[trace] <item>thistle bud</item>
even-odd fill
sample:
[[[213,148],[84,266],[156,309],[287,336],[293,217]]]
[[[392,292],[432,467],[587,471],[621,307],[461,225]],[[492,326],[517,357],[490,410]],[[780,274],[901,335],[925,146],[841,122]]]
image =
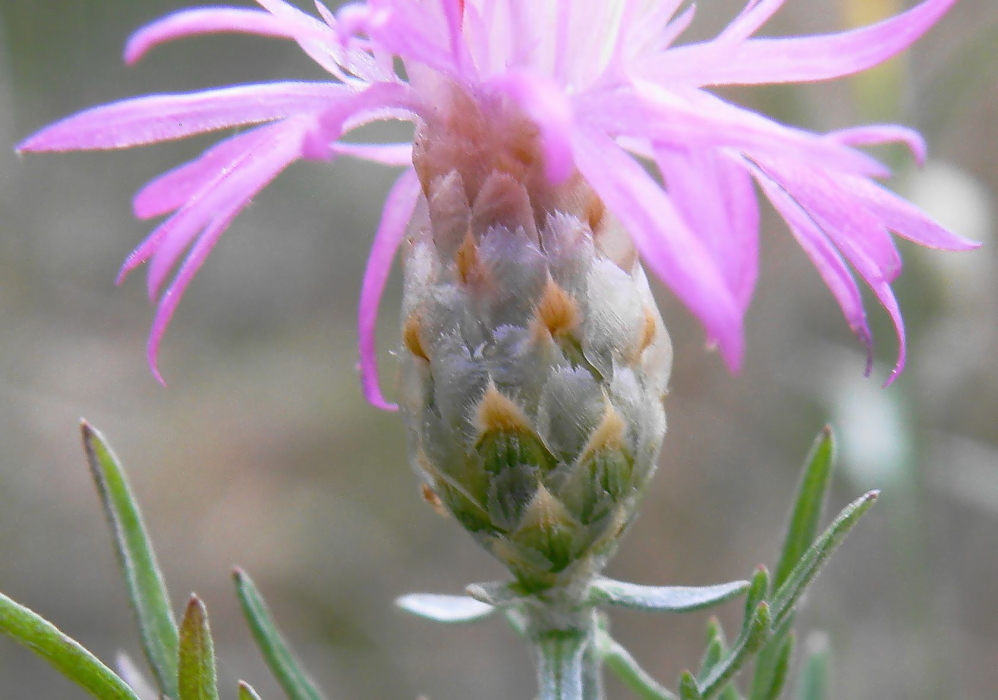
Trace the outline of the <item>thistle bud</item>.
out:
[[[672,358],[670,341],[629,238],[578,174],[556,185],[546,181],[536,128],[510,105],[472,100],[457,91],[437,120],[426,120],[417,133],[413,160],[425,194],[403,245],[404,285],[399,403],[407,426],[410,460],[432,494],[487,549],[510,569],[527,593],[587,581],[601,569],[632,519],[654,469],[666,425],[663,404]]]

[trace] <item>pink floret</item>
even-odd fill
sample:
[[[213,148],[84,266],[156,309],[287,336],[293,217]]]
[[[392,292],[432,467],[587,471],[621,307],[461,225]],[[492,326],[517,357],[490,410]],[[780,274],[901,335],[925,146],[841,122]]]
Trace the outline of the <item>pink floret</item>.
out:
[[[890,285],[902,269],[892,234],[941,250],[968,250],[978,245],[953,234],[872,178],[888,177],[889,170],[858,147],[893,142],[905,144],[922,164],[927,147],[916,132],[898,125],[859,126],[822,134],[791,127],[719,99],[707,87],[829,80],[866,70],[905,50],[948,11],[956,0],[931,0],[875,25],[825,36],[752,38],[784,0],[754,0],[714,39],[683,45],[674,44],[693,19],[692,6],[681,12],[682,0],[604,2],[571,0],[537,13],[528,0],[371,0],[349,4],[334,14],[317,2],[318,19],[281,0],[257,0],[259,7],[205,7],[177,12],[138,30],[127,43],[124,60],[133,64],[159,44],[204,33],[235,32],[293,40],[332,76],[328,82],[280,82],[130,99],[86,110],[43,129],[19,145],[21,152],[121,149],[232,128],[247,128],[141,188],[133,202],[138,218],[167,217],[125,260],[118,280],[143,263],[149,263],[148,291],[158,305],[148,344],[149,361],[156,378],[158,346],[185,289],[225,229],[263,187],[298,158],[328,160],[343,154],[405,169],[388,195],[366,268],[358,313],[361,384],[370,403],[389,410],[377,377],[375,333],[378,308],[392,262],[421,191],[408,144],[361,144],[343,140],[352,129],[382,118],[418,121],[437,108],[440,84],[456,85],[472,97],[506,98],[538,127],[547,179],[557,183],[579,172],[629,232],[645,263],[696,316],[730,368],[736,372],[744,359],[744,318],[758,278],[759,214],[756,187],[774,205],[836,299],[853,333],[872,351],[872,339],[855,272],[889,313],[898,332],[899,352],[888,385],[904,368],[906,348],[903,320]]]

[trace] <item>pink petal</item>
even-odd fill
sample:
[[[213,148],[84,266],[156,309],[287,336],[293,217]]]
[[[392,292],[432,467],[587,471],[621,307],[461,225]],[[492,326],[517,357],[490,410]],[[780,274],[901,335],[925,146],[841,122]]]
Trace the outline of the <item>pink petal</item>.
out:
[[[876,159],[848,145],[803,129],[786,125],[760,114],[727,102],[705,90],[683,90],[682,94],[701,112],[728,123],[741,125],[746,129],[750,129],[772,137],[772,146],[763,146],[778,151],[778,142],[782,140],[787,147],[786,152],[796,151],[799,159],[816,166],[819,161],[826,167],[844,170],[870,177],[887,177],[891,171]],[[836,147],[825,150],[825,144],[819,145],[822,141],[834,143]]]
[[[736,257],[730,277],[732,292],[743,313],[748,307],[754,293],[759,271],[758,263],[760,218],[757,194],[742,158],[736,159],[724,156],[715,163],[719,185],[727,194],[725,212],[727,216],[730,235],[729,247],[742,253]]]
[[[147,346],[148,361],[155,377],[162,383],[163,379],[157,367],[158,350],[165,331],[185,290],[224,231],[235,217],[250,201],[260,191],[288,165],[299,157],[304,124],[297,129],[273,129],[271,133],[273,139],[261,153],[259,158],[248,163],[238,179],[239,191],[233,192],[224,205],[214,210],[212,215],[171,284],[160,298]]]
[[[559,87],[550,80],[533,73],[511,71],[486,84],[508,94],[532,120],[538,127],[544,152],[544,167],[547,178],[552,184],[559,184],[565,181],[574,171],[570,138],[572,127],[572,111],[570,102]]]
[[[664,32],[659,38],[661,48],[664,50],[670,46],[687,30],[694,20],[696,12],[696,8],[695,4],[691,4],[679,15],[667,24]],[[675,3],[677,7],[680,3]]]
[[[144,26],[132,34],[126,45],[123,58],[127,64],[134,64],[153,48],[163,43],[188,36],[226,32],[242,33],[292,39],[297,39],[309,34],[316,38],[327,38],[329,33],[308,32],[298,23],[274,16],[270,12],[232,7],[207,7],[175,12]]]
[[[240,154],[254,148],[258,142],[268,137],[267,130],[258,128],[229,138],[208,149],[197,158],[156,178],[143,187],[133,198],[133,210],[136,217],[146,219],[163,215],[173,211],[180,207]]]
[[[385,118],[386,113],[394,114],[403,110],[408,113],[417,113],[423,106],[412,89],[408,84],[397,82],[381,82],[372,84],[361,92],[355,92],[346,100],[331,103],[316,119],[315,126],[307,136],[303,148],[303,157],[313,160],[327,160],[334,155],[333,143],[349,128],[354,128],[374,119]]]
[[[776,181],[804,209],[814,222],[842,252],[873,292],[894,322],[899,344],[898,357],[894,368],[884,386],[890,386],[904,368],[906,360],[906,341],[904,325],[897,302],[889,283],[900,270],[900,259],[892,244],[885,251],[884,238],[889,239],[880,222],[862,207],[844,207],[842,202],[837,202],[837,195],[827,188],[824,200],[806,182],[804,187],[798,173],[790,176],[785,171],[774,178],[775,169],[763,164],[762,170]]]
[[[464,74],[470,63],[470,55],[468,47],[464,39],[462,30],[463,20],[463,8],[464,0],[439,0],[446,21],[450,46],[451,59],[460,74]]]
[[[753,34],[781,8],[786,0],[752,0],[743,10],[718,36],[714,41],[727,42],[742,42]]]
[[[154,377],[165,387],[166,383],[158,367],[158,352],[164,334],[186,288],[204,261],[221,234],[239,211],[220,212],[220,217],[212,221],[204,231],[173,282],[160,299],[147,344],[147,361]]]
[[[293,23],[306,33],[301,38],[319,38],[328,40],[330,36],[329,32],[330,28],[324,23],[293,5],[283,0],[255,0],[259,5],[274,16]]]
[[[921,245],[932,248],[951,251],[965,251],[979,248],[981,244],[951,233],[910,202],[877,183],[865,179],[846,175],[842,180],[842,187],[846,189],[867,209],[882,220],[885,226],[898,235]]]
[[[302,135],[308,126],[306,120],[301,119],[260,128],[258,138],[245,149],[235,154],[231,161],[223,164],[201,182],[199,187],[175,214],[158,227],[125,261],[118,279],[152,255],[147,283],[150,299],[155,298],[168,273],[182,253],[203,227],[216,217],[216,213],[227,209],[235,202],[245,202],[247,190],[253,192],[260,170],[267,171],[275,157],[280,161],[289,141],[300,143]]]
[[[566,71],[571,57],[569,40],[572,21],[573,8],[574,2],[562,0],[555,6],[556,18],[554,23],[552,79],[558,84],[565,84]]]
[[[728,147],[753,155],[762,154],[817,163],[831,169],[878,175],[887,174],[882,165],[866,154],[805,130],[786,126],[698,91],[680,96],[647,83],[637,83],[636,88],[594,92],[575,98],[575,112],[611,134],[635,136],[670,145],[693,148]]]
[[[906,333],[903,318],[896,298],[890,285],[883,281],[878,281],[870,285],[873,292],[890,316],[895,327],[898,343],[898,356],[894,367],[882,387],[887,389],[900,375],[906,365]]]
[[[372,405],[385,410],[396,411],[397,406],[386,401],[381,392],[377,369],[376,342],[375,336],[378,308],[396,251],[400,245],[421,190],[414,170],[408,168],[397,180],[386,199],[380,223],[374,238],[364,274],[358,312],[358,327],[361,382],[365,396]]]
[[[629,5],[612,44],[615,48],[615,53],[610,62],[610,68],[623,67],[625,73],[632,57],[644,55],[648,52],[664,52],[691,24],[695,15],[696,7],[693,3],[682,11],[679,15],[674,17],[675,13],[685,0],[662,0],[641,13],[633,3]]]
[[[472,4],[465,7],[464,18],[464,32],[469,49],[472,53],[471,58],[473,63],[481,67],[488,73],[491,45],[493,41],[493,23],[482,16],[481,8]],[[496,4],[492,3],[488,9],[494,10]]]
[[[356,91],[336,83],[283,82],[240,86],[183,94],[155,95],[129,99],[89,109],[50,125],[27,139],[16,148],[20,151],[44,152],[79,150],[118,149],[181,138],[218,129],[266,122],[296,114],[318,112],[351,98]]]
[[[827,80],[858,73],[881,63],[906,49],[925,33],[954,5],[957,0],[926,0],[919,5],[896,16],[863,28],[834,34],[786,38],[750,39],[734,47],[710,41],[676,48],[657,61],[644,63],[640,68],[642,75],[663,84],[679,82],[694,85],[767,84]]]
[[[450,17],[457,0],[436,0],[420,3],[398,0],[381,0],[376,2],[369,0],[365,7],[369,14],[378,15],[380,21],[368,23],[367,30],[374,43],[384,49],[409,61],[414,61],[461,82],[478,78],[466,41],[461,41],[454,45],[455,19]]]
[[[759,214],[756,193],[743,162],[735,162],[718,150],[670,148],[657,148],[655,152],[655,160],[664,178],[669,197],[691,229],[708,247],[740,309],[744,313],[751,299],[758,273],[758,252]]]
[[[839,305],[851,330],[867,346],[867,375],[872,368],[873,354],[872,339],[860,291],[845,262],[825,234],[802,208],[777,183],[757,169],[753,168],[756,179],[767,197],[786,222],[792,233],[812,262]]]
[[[314,0],[313,4],[325,23],[331,28],[335,29],[337,26],[337,22],[334,13],[320,0]]]
[[[279,162],[282,157],[278,149],[282,144],[275,142],[275,134],[271,133],[268,138],[253,149],[241,153],[233,161],[217,171],[214,178],[204,183],[201,189],[192,196],[177,213],[161,225],[148,239],[160,241],[150,261],[147,282],[148,293],[151,299],[155,298],[169,273],[181,255],[205,225],[216,217],[218,211],[225,211],[235,202],[246,202],[246,192],[255,192],[259,169],[268,170],[276,151]],[[292,130],[300,136],[301,127]],[[269,131],[273,131],[275,127],[264,127]]]
[[[346,26],[328,7],[318,0],[313,3],[327,26],[334,31],[337,37],[336,41],[326,40],[314,46],[312,42],[305,42],[302,47],[311,57],[345,83],[358,83],[357,79],[353,78],[350,74],[359,78],[359,82],[366,83],[393,79],[395,74],[391,56],[387,57],[367,40],[362,40],[353,35],[358,27]],[[352,12],[350,6],[343,6],[338,11],[344,15],[348,15]],[[322,56],[323,50],[327,56]]]
[[[382,144],[337,142],[332,145],[332,150],[339,155],[346,155],[384,165],[395,166],[402,166],[411,165],[412,159],[412,143],[404,143]]]
[[[285,23],[291,28],[292,36],[306,54],[322,67],[346,83],[355,82],[343,72],[340,66],[352,64],[356,61],[362,64],[367,62],[362,56],[361,52],[346,49],[342,44],[343,36],[338,31],[283,0],[255,0],[281,22]],[[365,68],[359,67],[363,73]]]
[[[842,129],[829,133],[825,137],[840,143],[851,146],[857,146],[878,145],[890,143],[902,143],[908,148],[919,165],[924,165],[927,152],[926,144],[922,136],[915,130],[898,125],[868,125]]]
[[[832,176],[811,167],[760,159],[756,161],[762,170],[784,188],[812,218],[819,222],[826,234],[872,286],[872,280],[878,278],[890,282],[896,278],[902,267],[901,258],[883,221],[866,208],[847,190],[840,185],[838,175]]]
[[[580,125],[574,130],[572,142],[575,162],[581,173],[625,227],[644,259],[653,270],[703,323],[709,339],[717,343],[724,359],[733,371],[740,369],[743,353],[743,317],[712,257],[694,233],[689,230],[670,199],[638,163],[599,130]],[[731,255],[741,255],[744,251],[732,251]]]

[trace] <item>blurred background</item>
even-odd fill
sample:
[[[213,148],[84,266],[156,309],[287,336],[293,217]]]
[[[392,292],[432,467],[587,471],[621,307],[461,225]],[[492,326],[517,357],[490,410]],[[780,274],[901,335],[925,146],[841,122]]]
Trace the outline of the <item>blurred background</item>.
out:
[[[153,309],[145,298],[143,270],[115,289],[118,264],[154,225],[131,218],[130,197],[141,183],[204,150],[214,137],[119,153],[15,157],[13,144],[47,122],[94,104],[134,95],[286,78],[323,79],[322,73],[292,43],[236,36],[195,39],[157,49],[137,67],[123,67],[119,52],[131,30],[182,5],[174,0],[1,0],[0,25],[0,590],[42,613],[110,662],[118,650],[141,656],[109,538],[79,445],[78,420],[84,416],[105,433],[130,471],[178,610],[193,590],[210,606],[224,691],[233,697],[236,677],[248,679],[265,698],[279,696],[250,641],[231,590],[230,569],[238,563],[256,578],[281,624],[330,698],[528,698],[536,689],[527,651],[499,621],[448,629],[395,612],[392,598],[415,589],[458,594],[466,583],[501,578],[504,572],[457,527],[425,506],[405,460],[401,422],[363,402],[356,377],[354,316],[363,262],[393,172],[349,161],[293,165],[235,222],[189,290],[164,343],[160,364],[170,387],[158,386],[146,366],[144,344]],[[782,224],[767,209],[759,289],[748,317],[748,353],[741,376],[730,376],[688,313],[662,288],[657,291],[677,352],[661,468],[639,519],[607,573],[614,577],[654,584],[704,584],[748,576],[757,563],[774,561],[801,460],[825,421],[838,431],[840,462],[830,505],[835,510],[866,488],[884,488],[882,500],[818,580],[798,621],[798,631],[827,630],[833,648],[836,698],[993,698],[998,678],[998,261],[994,242],[998,185],[998,29],[993,0],[964,0],[902,59],[856,79],[816,86],[763,88],[729,93],[731,97],[783,120],[820,131],[872,120],[898,121],[921,129],[930,143],[930,165],[917,171],[901,151],[882,153],[900,167],[895,186],[957,232],[986,243],[980,252],[951,256],[900,243],[906,270],[896,285],[909,330],[909,368],[891,389],[881,390],[897,348],[889,319],[871,298],[868,306],[878,343],[873,377],[863,379],[864,357],[830,294]],[[706,615],[660,618],[621,613],[613,616],[616,633],[644,664],[669,685],[699,658]],[[898,0],[792,0],[765,29],[773,34],[814,33],[867,23],[904,8]],[[28,652],[0,638],[0,699],[81,698],[85,696]],[[692,36],[708,36],[729,21],[742,3],[702,0]],[[381,336],[386,376],[391,377],[399,290],[397,272],[385,297]],[[738,603],[720,610],[729,628],[740,618]]]

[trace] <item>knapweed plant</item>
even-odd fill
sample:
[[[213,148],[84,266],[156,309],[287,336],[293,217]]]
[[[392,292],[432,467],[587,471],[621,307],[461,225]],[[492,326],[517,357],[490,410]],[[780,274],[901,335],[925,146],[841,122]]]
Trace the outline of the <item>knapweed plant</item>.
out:
[[[601,572],[632,522],[656,467],[666,428],[666,405],[673,350],[644,270],[648,267],[701,321],[707,341],[736,372],[745,353],[743,323],[758,274],[759,192],[771,203],[816,267],[872,359],[872,340],[855,272],[892,317],[900,349],[888,385],[905,367],[905,328],[891,285],[902,267],[891,233],[943,251],[974,248],[878,182],[891,172],[862,147],[900,141],[921,162],[926,147],[917,133],[898,125],[859,126],[821,134],[776,122],[718,97],[712,87],[828,80],[857,73],[898,54],[931,28],[956,0],[929,0],[875,25],[827,36],[755,37],[783,1],[751,0],[717,37],[691,44],[680,41],[695,12],[681,0],[367,0],[332,10],[316,1],[317,17],[281,0],[258,0],[259,7],[205,7],[176,12],[137,31],[124,50],[130,64],[161,43],[207,33],[238,32],[291,39],[332,76],[325,82],[279,82],[137,98],[92,108],[41,130],[18,145],[20,153],[126,148],[226,129],[227,137],[197,157],[143,186],[133,201],[139,218],[168,217],[127,257],[119,277],[148,262],[148,292],[158,305],[148,344],[149,363],[158,379],[157,348],[187,286],[221,235],[260,190],[294,161],[356,157],[403,169],[387,198],[365,271],[358,312],[361,379],[366,397],[375,406],[392,410],[378,379],[374,338],[377,312],[392,262],[401,249],[404,279],[396,400],[408,435],[408,456],[429,501],[448,513],[510,571],[510,581],[469,585],[467,597],[412,595],[398,601],[409,612],[451,623],[502,614],[533,647],[542,699],[603,699],[602,670],[608,666],[643,698],[778,698],[784,685],[794,644],[790,624],[802,592],[840,540],[877,497],[872,491],[846,508],[821,536],[817,532],[831,465],[831,433],[821,434],[808,461],[775,574],[761,567],[749,580],[704,587],[650,587],[608,580]],[[149,697],[200,700],[217,697],[211,639],[202,602],[193,599],[178,627],[124,474],[99,435],[84,426],[88,457],[109,516],[156,688]],[[681,675],[674,693],[651,678],[611,637],[604,609],[616,605],[669,613],[698,609],[744,595],[745,619],[730,645],[713,621],[701,667]],[[126,683],[44,620],[3,598],[1,626],[100,698],[136,698],[141,682],[133,672]],[[291,700],[316,700],[321,695],[298,667],[247,576],[236,573],[237,590],[262,653]],[[353,130],[377,120],[406,120],[415,126],[411,143],[362,143]],[[806,698],[823,698],[819,657],[807,666]],[[754,656],[754,675],[743,696],[733,677]]]

